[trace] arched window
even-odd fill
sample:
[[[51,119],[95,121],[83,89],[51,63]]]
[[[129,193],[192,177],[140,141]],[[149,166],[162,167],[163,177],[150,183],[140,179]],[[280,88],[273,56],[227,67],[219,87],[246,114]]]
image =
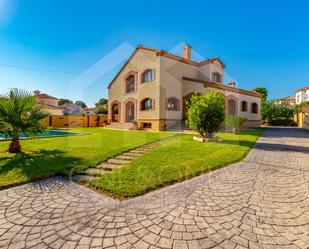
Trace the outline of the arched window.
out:
[[[154,100],[150,99],[151,98],[147,98],[141,101],[141,110],[153,110],[154,108]]]
[[[167,100],[167,110],[174,111],[180,110],[179,109],[179,100],[177,98],[173,97],[169,97]]]
[[[258,104],[254,103],[252,103],[251,106],[251,112],[257,114],[258,112]]]
[[[126,103],[125,106],[126,116],[125,118],[126,122],[133,122],[131,121],[135,120],[135,106],[134,102],[130,101]]]
[[[214,73],[213,72],[212,77],[213,82],[220,83],[221,83],[221,75],[218,73]]]
[[[248,106],[247,101],[242,101],[241,104],[241,111],[243,112],[247,112],[248,110]]]
[[[129,75],[126,79],[126,93],[130,93],[135,91],[135,76],[133,75]]]
[[[154,70],[149,69],[145,71],[144,71],[142,75],[142,83],[147,82],[154,80]]]
[[[228,103],[228,113],[227,111],[228,115],[230,115],[235,116],[237,113],[236,105],[237,105],[236,101],[233,99],[229,99],[227,105]]]

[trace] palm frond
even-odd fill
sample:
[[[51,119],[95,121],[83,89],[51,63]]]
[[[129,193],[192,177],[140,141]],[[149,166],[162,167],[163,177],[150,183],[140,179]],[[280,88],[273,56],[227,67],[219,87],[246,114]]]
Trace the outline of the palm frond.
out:
[[[13,136],[17,136],[21,133],[29,134],[32,136],[36,136],[38,132],[42,131],[46,128],[42,124],[41,120],[42,120],[50,115],[45,112],[43,106],[37,104],[34,96],[29,92],[24,90],[18,89],[12,89],[7,93],[0,96],[0,121],[2,129],[7,133]]]

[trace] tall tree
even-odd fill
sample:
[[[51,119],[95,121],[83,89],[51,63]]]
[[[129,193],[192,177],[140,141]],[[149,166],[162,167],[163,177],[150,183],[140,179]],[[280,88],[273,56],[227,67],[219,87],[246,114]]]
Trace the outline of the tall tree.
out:
[[[267,100],[268,96],[268,92],[267,88],[263,87],[257,87],[253,90],[255,91],[263,95],[263,96],[262,100],[265,101]]]
[[[96,104],[95,102],[96,107],[103,105],[106,105],[108,102],[109,101],[105,98],[101,98]]]
[[[58,105],[59,103],[59,105],[68,104],[73,104],[73,101],[68,99],[59,99]]]
[[[102,106],[98,106],[96,109],[95,113],[98,114],[108,114],[108,110],[106,106],[100,105]]]
[[[267,118],[268,112],[267,114],[268,106],[269,104],[267,100],[268,96],[268,92],[267,88],[263,87],[257,87],[253,90],[263,95],[261,103],[261,116],[262,120],[266,121],[267,119]]]
[[[12,138],[12,142],[9,145],[9,153],[17,153],[21,152],[21,146],[19,141],[19,137],[22,133],[28,136],[32,137],[36,137],[38,133],[44,131],[46,127],[40,122],[45,118],[50,115],[44,111],[44,106],[37,103],[35,97],[30,93],[23,90],[11,89],[7,94],[0,96],[0,128],[2,132],[8,134]]]
[[[295,108],[288,105],[290,104],[286,103],[278,103],[274,101],[266,101],[265,104],[264,116],[264,120],[266,120],[268,124],[273,125],[289,125],[294,124],[294,116],[296,112]]]
[[[81,106],[82,108],[86,108],[87,106],[83,101],[79,100],[74,102],[76,103],[74,104]]]

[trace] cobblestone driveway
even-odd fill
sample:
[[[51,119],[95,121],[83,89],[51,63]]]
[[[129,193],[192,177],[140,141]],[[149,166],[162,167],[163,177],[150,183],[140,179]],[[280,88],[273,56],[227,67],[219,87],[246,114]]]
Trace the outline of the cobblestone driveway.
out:
[[[137,198],[121,202],[115,201],[60,178],[53,178],[18,187],[0,191],[0,248],[154,248],[286,248],[309,248],[309,201],[308,197],[309,165],[309,132],[293,129],[268,129],[248,156],[245,161]]]

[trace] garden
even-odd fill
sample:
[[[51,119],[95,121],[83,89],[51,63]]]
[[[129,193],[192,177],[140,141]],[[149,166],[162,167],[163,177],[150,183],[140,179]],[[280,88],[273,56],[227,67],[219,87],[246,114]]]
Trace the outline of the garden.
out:
[[[13,139],[0,142],[0,189],[9,187],[56,175],[69,176],[82,172],[89,167],[94,167],[108,159],[131,149],[175,135],[175,139],[163,144],[151,151],[136,159],[119,169],[115,169],[112,173],[104,175],[98,180],[90,182],[91,186],[96,189],[121,198],[134,197],[170,184],[181,181],[230,164],[242,160],[250,150],[263,131],[259,129],[239,132],[239,127],[247,120],[237,117],[225,117],[224,110],[224,95],[212,92],[200,97],[194,97],[189,107],[188,116],[188,124],[203,138],[210,138],[219,137],[222,142],[213,142],[201,143],[193,140],[194,134],[178,134],[165,132],[126,131],[97,128],[75,128],[67,129],[68,132],[80,134],[76,136],[45,138],[37,138],[37,135],[47,130],[40,121],[48,115],[44,111],[43,107],[36,104],[32,96],[26,92],[14,89],[0,99],[0,131],[8,135]],[[235,133],[217,133],[224,121]],[[20,140],[20,133],[34,139]]]

